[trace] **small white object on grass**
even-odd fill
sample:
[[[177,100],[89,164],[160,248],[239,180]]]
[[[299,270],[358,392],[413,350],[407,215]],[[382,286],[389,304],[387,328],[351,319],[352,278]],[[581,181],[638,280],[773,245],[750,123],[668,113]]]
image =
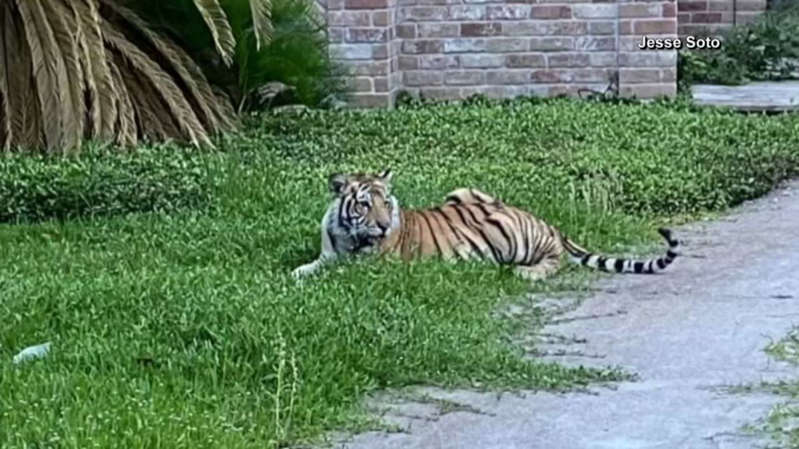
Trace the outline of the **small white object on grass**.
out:
[[[45,343],[28,347],[19,352],[13,359],[13,363],[18,364],[32,359],[39,358],[46,356],[50,350],[51,342],[47,342]]]

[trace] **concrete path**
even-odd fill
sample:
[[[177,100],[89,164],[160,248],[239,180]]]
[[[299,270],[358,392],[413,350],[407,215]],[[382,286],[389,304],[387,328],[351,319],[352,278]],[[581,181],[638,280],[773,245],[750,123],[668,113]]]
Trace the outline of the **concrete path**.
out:
[[[684,255],[663,276],[610,276],[598,284],[599,292],[546,328],[544,332],[574,338],[572,344],[543,347],[554,354],[586,354],[547,357],[565,363],[598,366],[618,365],[640,376],[638,381],[616,384],[614,388],[596,387],[590,392],[508,394],[504,395],[423,389],[432,396],[466,404],[480,412],[458,411],[442,414],[434,405],[405,402],[383,404],[391,409],[384,418],[405,428],[405,433],[365,433],[335,445],[342,448],[499,449],[661,448],[666,449],[744,448],[763,447],[769,440],[742,432],[741,427],[765,416],[773,405],[785,399],[764,393],[731,393],[724,387],[799,377],[799,369],[771,358],[762,351],[770,342],[782,338],[799,320],[799,182],[794,182],[763,199],[746,205],[718,222],[699,223],[677,229],[679,238],[685,242]]]
[[[799,81],[777,81],[773,82],[753,82],[745,85],[737,86],[711,85],[694,85],[691,89],[694,102],[701,105],[727,106],[744,111],[792,111],[799,110]]]

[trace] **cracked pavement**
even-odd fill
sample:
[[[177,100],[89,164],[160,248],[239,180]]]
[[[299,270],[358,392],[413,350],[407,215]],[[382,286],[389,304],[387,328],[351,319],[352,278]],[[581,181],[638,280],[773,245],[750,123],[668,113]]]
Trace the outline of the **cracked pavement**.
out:
[[[762,392],[729,392],[730,387],[797,377],[797,368],[769,357],[763,350],[772,342],[782,338],[799,320],[799,181],[792,181],[765,197],[743,205],[717,221],[700,222],[676,228],[676,236],[684,242],[683,255],[664,274],[655,276],[620,275],[605,278],[597,284],[598,291],[542,330],[544,344],[537,345],[544,359],[572,365],[619,366],[639,376],[637,381],[592,387],[588,392],[502,394],[422,388],[419,392],[472,407],[482,413],[457,410],[442,415],[435,405],[406,400],[383,402],[385,421],[401,426],[403,433],[367,432],[336,443],[334,447],[350,449],[495,449],[576,449],[585,448],[656,449],[736,449],[764,447],[769,443],[765,436],[742,431],[743,426],[756,423],[785,398]]]

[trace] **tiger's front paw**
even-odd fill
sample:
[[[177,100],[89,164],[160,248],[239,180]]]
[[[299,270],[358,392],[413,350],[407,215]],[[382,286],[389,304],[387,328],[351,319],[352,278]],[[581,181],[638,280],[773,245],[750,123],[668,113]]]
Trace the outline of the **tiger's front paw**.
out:
[[[299,267],[295,269],[291,272],[291,276],[296,280],[300,280],[306,277],[316,271],[316,264],[312,263],[310,264],[306,264]]]

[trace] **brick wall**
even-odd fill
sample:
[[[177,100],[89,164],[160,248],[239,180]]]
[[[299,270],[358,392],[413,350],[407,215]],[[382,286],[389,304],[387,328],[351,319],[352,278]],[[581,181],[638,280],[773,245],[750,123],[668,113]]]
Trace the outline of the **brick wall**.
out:
[[[478,93],[491,97],[511,97],[521,95],[551,96],[560,94],[575,95],[583,88],[603,92],[618,75],[618,91],[623,95],[644,98],[676,94],[676,51],[638,50],[641,36],[674,38],[677,33],[677,8],[673,0],[646,0],[610,2],[590,2],[583,0],[326,0],[326,12],[332,53],[351,68],[350,85],[355,91],[354,102],[364,106],[392,106],[396,92],[401,90],[434,99],[459,99]]]
[[[678,0],[678,32],[681,37],[690,35],[699,36],[707,34],[714,34],[719,31],[737,24],[741,24],[750,22],[766,10],[766,0]]]

